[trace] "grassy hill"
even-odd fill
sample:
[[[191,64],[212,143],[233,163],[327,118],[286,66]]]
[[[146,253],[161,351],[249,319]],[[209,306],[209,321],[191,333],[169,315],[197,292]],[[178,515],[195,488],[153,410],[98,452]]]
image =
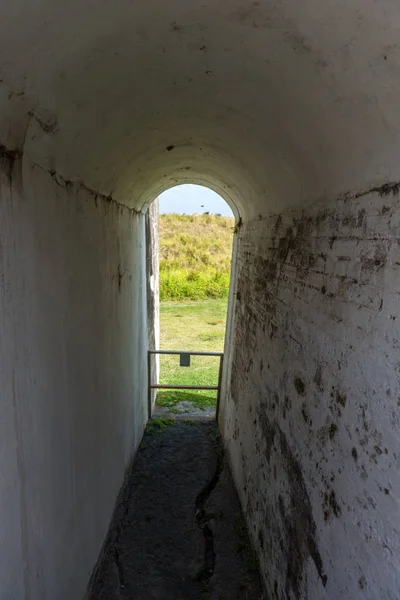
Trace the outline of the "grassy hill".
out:
[[[162,214],[159,219],[160,241],[160,300],[172,300],[216,298],[223,298],[228,295],[234,221],[233,217],[226,217],[215,215],[194,215]]]

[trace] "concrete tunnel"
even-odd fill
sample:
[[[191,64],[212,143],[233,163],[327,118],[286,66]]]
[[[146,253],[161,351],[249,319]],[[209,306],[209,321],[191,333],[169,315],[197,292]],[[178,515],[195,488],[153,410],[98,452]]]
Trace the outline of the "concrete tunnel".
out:
[[[349,600],[400,599],[400,396],[399,375],[400,209],[400,6],[396,0],[264,0],[109,2],[98,0],[60,2],[15,0],[3,5],[0,27],[0,239],[1,243],[0,332],[0,596],[1,600],[75,600],[82,599],[108,529],[117,495],[147,421],[147,351],[152,319],[147,313],[145,214],[152,201],[165,189],[180,183],[200,183],[218,192],[235,210],[237,225],[219,425],[270,599]]]

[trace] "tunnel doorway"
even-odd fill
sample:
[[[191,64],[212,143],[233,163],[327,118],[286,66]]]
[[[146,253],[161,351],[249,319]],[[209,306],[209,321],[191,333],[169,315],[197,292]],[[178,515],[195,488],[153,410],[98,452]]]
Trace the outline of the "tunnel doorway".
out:
[[[217,415],[223,379],[223,362],[231,284],[233,245],[236,229],[234,215],[229,205],[220,195],[206,187],[198,185],[180,185],[171,188],[159,196],[150,207],[147,222],[147,238],[151,241],[147,245],[149,323],[154,322],[149,338],[149,349],[161,352],[149,354],[149,413],[153,418],[212,419]],[[153,384],[159,385],[158,389],[150,389]],[[160,386],[175,386],[172,389]]]

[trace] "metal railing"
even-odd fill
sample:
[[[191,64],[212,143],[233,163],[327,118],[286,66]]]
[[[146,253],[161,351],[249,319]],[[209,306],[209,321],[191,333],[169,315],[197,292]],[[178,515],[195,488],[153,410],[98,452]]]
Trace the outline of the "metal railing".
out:
[[[208,352],[186,351],[158,350],[148,350],[148,407],[149,417],[151,416],[152,408],[152,390],[162,389],[163,390],[169,389],[182,390],[210,390],[217,391],[216,414],[216,420],[218,418],[220,399],[223,364],[224,353],[218,352]],[[212,356],[219,357],[220,361],[219,367],[218,382],[216,386],[186,385],[174,385],[154,383],[152,382],[151,371],[151,359],[152,355],[180,355],[180,367],[190,367],[190,356]]]

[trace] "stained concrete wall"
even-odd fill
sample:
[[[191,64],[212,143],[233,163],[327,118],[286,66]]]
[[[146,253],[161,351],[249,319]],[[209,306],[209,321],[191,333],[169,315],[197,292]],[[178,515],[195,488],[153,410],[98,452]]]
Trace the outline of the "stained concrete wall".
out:
[[[368,192],[345,196],[331,203],[301,211],[283,211],[241,227],[232,375],[221,424],[237,483],[259,557],[268,593],[274,599],[394,600],[399,597],[400,581],[399,545],[400,528],[399,517],[400,481],[399,354],[400,326],[399,281],[400,253],[398,237],[400,212],[399,186],[384,186]]]
[[[80,185],[68,184],[37,167],[21,166],[21,160],[3,150],[0,165],[0,278],[0,369],[1,391],[0,448],[0,600],[77,600],[82,597],[105,535],[125,470],[141,437],[146,413],[146,363],[140,351],[147,345],[144,273],[144,217],[90,192]]]

